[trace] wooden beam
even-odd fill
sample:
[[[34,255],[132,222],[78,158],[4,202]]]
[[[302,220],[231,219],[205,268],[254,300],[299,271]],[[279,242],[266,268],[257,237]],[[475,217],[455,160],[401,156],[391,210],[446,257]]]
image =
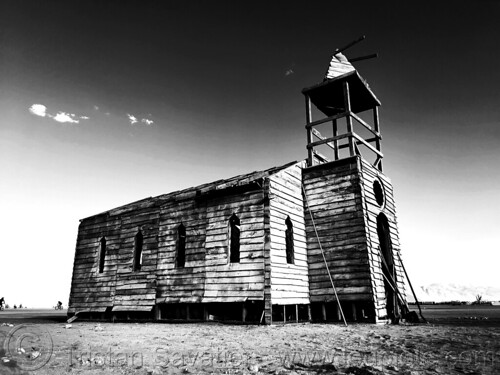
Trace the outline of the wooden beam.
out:
[[[375,106],[373,109],[374,129],[380,136],[380,128],[379,117],[378,106]],[[380,139],[377,139],[376,142],[376,149],[381,152],[381,144]],[[378,164],[378,168],[382,173],[383,168],[382,167],[382,163],[380,160]]]
[[[360,136],[358,134],[354,133],[351,135],[364,145],[380,157],[383,158],[383,154],[371,145]]]
[[[336,305],[336,311],[337,319],[338,321],[342,321],[342,314],[340,309],[338,305]]]
[[[349,147],[349,145],[347,144],[342,144],[344,145],[339,145],[338,148],[339,150],[342,149]],[[368,142],[373,142],[377,139],[375,138],[368,138],[370,139],[366,139],[363,141]],[[359,145],[363,144],[364,143],[360,141],[356,141],[356,144]]]
[[[314,136],[321,140],[325,140],[326,139],[317,129],[313,128],[311,128],[311,130]],[[333,143],[331,142],[327,142],[326,145],[333,149],[335,149],[335,147]]]
[[[351,112],[348,114],[356,120],[356,121],[362,125],[373,134],[376,136],[374,137],[380,137],[380,136],[379,132],[375,131],[371,126],[353,112]]]
[[[344,100],[346,112],[351,112],[351,105],[350,96],[349,83],[346,81],[343,82]],[[347,127],[347,133],[352,133],[353,131],[352,123],[352,119],[350,115],[346,117]],[[349,150],[350,156],[354,156],[354,142],[352,137],[348,137]]]
[[[354,142],[354,146],[356,155],[362,156],[361,152],[358,147],[358,142]]]
[[[334,151],[334,160],[338,160],[339,159],[339,155],[338,140],[334,140],[336,141],[333,141]],[[337,121],[335,118],[333,121],[332,119],[333,137],[337,137],[338,135],[338,128]]]
[[[307,140],[307,145],[309,145],[312,141],[312,132],[310,127],[310,123],[312,122],[311,101],[310,96],[306,94],[305,98],[306,102],[306,118]],[[308,152],[308,166],[312,166],[313,164],[313,156],[312,149],[308,148],[307,150]]]
[[[315,150],[313,150],[313,154],[314,158],[318,159],[321,163],[326,163],[331,161],[327,158],[327,157]]]
[[[343,112],[336,115],[330,116],[320,120],[317,120],[313,122],[312,121],[306,125],[306,129],[307,128],[319,125],[327,122],[336,120],[342,118],[343,118],[348,116],[348,112]]]
[[[325,139],[309,143],[307,146],[308,149],[312,149],[313,147],[338,140],[349,137],[350,138],[352,138],[352,134],[351,133],[347,133],[338,136],[326,138]]]

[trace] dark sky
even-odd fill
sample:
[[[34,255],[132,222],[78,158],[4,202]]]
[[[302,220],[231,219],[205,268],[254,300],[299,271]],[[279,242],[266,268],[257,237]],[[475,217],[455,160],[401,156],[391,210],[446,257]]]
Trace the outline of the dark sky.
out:
[[[32,222],[43,223],[35,230],[36,242],[17,243],[9,259],[15,263],[28,254],[36,264],[39,248],[57,255],[67,283],[62,283],[62,293],[68,293],[78,219],[125,203],[230,176],[305,158],[304,99],[301,90],[321,81],[334,50],[365,34],[366,40],[345,52],[349,58],[377,52],[380,58],[354,63],[382,103],[381,115],[385,172],[394,182],[403,255],[414,278],[422,283],[441,282],[493,283],[488,272],[470,272],[469,251],[475,250],[474,268],[497,262],[499,210],[500,73],[499,26],[500,3],[495,1],[444,2],[224,1],[1,1],[0,8],[0,132],[1,204],[8,212],[1,226],[2,236],[23,231],[27,211]],[[449,272],[440,272],[447,263]]]

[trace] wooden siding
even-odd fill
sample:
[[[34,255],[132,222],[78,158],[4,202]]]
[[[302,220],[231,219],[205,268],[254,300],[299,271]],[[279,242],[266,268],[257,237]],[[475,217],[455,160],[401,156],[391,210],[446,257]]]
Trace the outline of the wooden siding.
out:
[[[318,234],[340,301],[372,301],[372,290],[366,240],[358,164],[358,157],[353,157],[304,169],[303,174],[303,182]],[[311,302],[335,301],[335,298],[312,222],[308,207],[305,207],[305,226],[307,241],[310,295]]]
[[[398,255],[401,251],[398,231],[395,205],[393,187],[390,180],[381,172],[362,159],[360,160],[361,171],[360,173],[363,198],[363,204],[365,208],[365,221],[368,250],[371,272],[371,279],[375,306],[378,318],[386,316],[386,299],[384,287],[384,281],[382,273],[382,265],[381,256],[379,250],[379,240],[377,230],[377,216],[382,212],[387,218],[389,223],[393,254],[397,280],[397,286],[402,295],[406,298],[404,278],[404,272],[400,261]],[[377,203],[373,188],[373,184],[377,179],[382,184],[384,192],[384,203],[382,207]]]
[[[269,224],[270,232],[270,296],[272,304],[309,304],[309,284],[308,275],[307,252],[302,191],[301,185],[302,181],[302,163],[299,163],[273,175],[269,178],[270,214]],[[293,225],[294,247],[294,264],[287,264],[286,254],[285,233],[286,227],[285,220],[289,216]]]
[[[151,271],[156,268],[158,214],[157,199],[146,199],[81,221],[79,228],[76,247],[69,306],[69,312],[86,310],[95,311],[103,311],[114,306],[139,305],[154,305],[155,278]],[[131,269],[134,249],[134,237],[140,227],[143,234],[143,266],[141,271],[132,273]],[[106,237],[106,253],[103,272],[99,273],[99,263],[100,241],[102,237]]]
[[[264,224],[263,216],[264,208],[264,192],[260,189],[213,198],[209,197],[194,199],[173,200],[161,207],[160,224],[160,247],[157,274],[158,282],[157,303],[234,302],[242,302],[248,300],[262,300],[264,296]],[[240,263],[230,263],[228,259],[228,220],[234,212],[241,220],[240,247]],[[181,222],[186,228],[186,267],[180,268],[175,266],[176,246],[176,231]]]
[[[310,215],[311,210],[333,280],[341,301],[373,301],[378,317],[385,315],[385,297],[380,256],[378,249],[377,216],[383,211],[389,222],[399,287],[404,294],[403,272],[397,255],[400,251],[392,184],[384,175],[358,156],[308,168],[301,162],[216,182],[132,203],[83,220],[80,225],[77,240],[70,298],[70,311],[103,311],[110,307],[115,311],[149,311],[157,304],[178,303],[244,302],[250,300],[264,300],[266,322],[271,323],[272,305],[307,304],[311,302],[335,301],[334,295]],[[228,262],[228,220],[235,213],[240,221],[240,263]],[[176,267],[177,228],[182,223],[186,230],[185,267]],[[292,220],[294,232],[294,264],[287,264],[285,234],[287,216]],[[139,229],[143,236],[143,262],[140,271],[133,271],[134,238]],[[380,179],[386,194],[383,208],[377,204],[373,190],[374,179]],[[103,272],[99,273],[100,239],[106,237],[106,255]],[[309,201],[307,206],[302,191],[302,183]]]
[[[156,272],[157,276],[157,291],[156,302],[178,303],[191,302],[201,302],[205,285],[205,246],[206,224],[206,205],[202,202],[195,201],[194,194],[190,196],[173,198],[161,206],[160,211],[158,264]],[[186,227],[185,265],[182,269],[176,266],[177,237],[177,229],[181,223]]]
[[[78,234],[69,307],[69,312],[94,310],[100,312],[112,307],[114,311],[149,311],[157,303],[238,302],[264,299],[265,274],[264,269],[264,251],[266,239],[266,227],[265,202],[268,196],[264,187],[269,176],[295,163],[283,166],[239,176],[160,196],[139,201],[81,220]],[[233,212],[240,218],[240,263],[228,263],[228,221]],[[182,222],[186,229],[186,262],[183,268],[176,267],[176,252],[177,228]],[[139,271],[133,271],[134,238],[140,228],[143,235],[143,265]],[[107,241],[106,259],[103,273],[98,273],[100,241],[104,235]]]
[[[156,289],[156,274],[158,251],[158,228],[159,212],[158,201],[152,199],[150,204],[139,207],[131,211],[120,214],[122,223],[120,237],[119,263],[116,272],[116,289],[114,299],[114,312],[121,309],[126,311],[134,307],[153,307],[155,303]],[[133,264],[135,245],[135,237],[139,230],[141,231],[143,236],[142,257],[142,265],[140,270],[133,271]]]

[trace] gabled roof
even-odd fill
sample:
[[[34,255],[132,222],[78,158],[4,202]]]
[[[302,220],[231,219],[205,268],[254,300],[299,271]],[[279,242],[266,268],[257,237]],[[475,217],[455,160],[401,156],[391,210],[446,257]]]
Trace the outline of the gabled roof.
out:
[[[159,206],[170,200],[179,200],[193,198],[201,198],[209,194],[222,193],[231,189],[235,189],[253,184],[259,184],[261,180],[279,172],[300,162],[294,161],[283,165],[274,167],[261,171],[256,171],[249,173],[240,175],[226,179],[221,179],[216,181],[185,189],[154,197],[149,197],[90,216],[79,221],[81,221],[103,215],[107,215],[112,216],[117,215],[140,208],[140,207]]]

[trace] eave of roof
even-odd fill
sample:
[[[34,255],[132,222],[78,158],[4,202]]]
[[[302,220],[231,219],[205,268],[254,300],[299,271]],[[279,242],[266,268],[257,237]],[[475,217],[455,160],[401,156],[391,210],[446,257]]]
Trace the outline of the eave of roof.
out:
[[[381,105],[381,103],[369,87],[365,80],[361,77],[357,71],[353,71],[303,89],[302,93],[311,98],[311,102],[320,110],[328,116],[343,112],[345,106],[344,101],[343,82],[349,82],[351,101],[351,108],[354,113],[362,112]]]
[[[80,222],[100,216],[105,215],[112,216],[119,212],[129,211],[142,204],[160,205],[169,200],[178,200],[198,197],[205,194],[216,191],[221,191],[254,183],[259,180],[270,176],[298,163],[298,161],[294,161],[283,165],[274,167],[261,171],[257,171],[232,177],[227,179],[222,179],[212,182],[161,195],[154,197],[149,197],[130,203],[81,219]]]

